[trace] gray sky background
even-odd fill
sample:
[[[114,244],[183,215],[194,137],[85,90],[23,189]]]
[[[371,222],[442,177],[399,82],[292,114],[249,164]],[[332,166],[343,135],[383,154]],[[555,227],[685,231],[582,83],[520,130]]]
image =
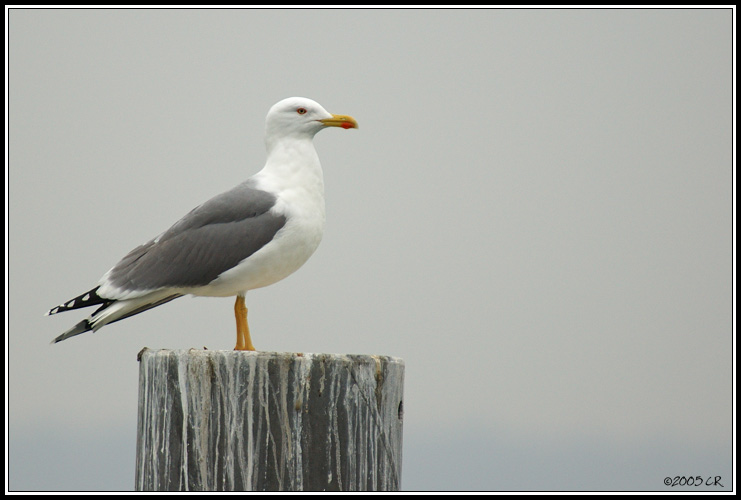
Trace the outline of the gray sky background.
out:
[[[44,311],[87,290],[130,249],[162,232],[190,209],[257,172],[264,163],[263,119],[272,103],[295,94],[315,99],[331,112],[355,116],[359,131],[325,130],[315,140],[326,177],[327,228],[320,249],[296,275],[247,295],[254,343],[260,350],[394,355],[406,361],[403,487],[410,490],[664,490],[665,476],[721,476],[724,492],[732,488],[733,261],[732,10],[10,10],[9,14],[9,244],[8,379],[9,489],[133,489],[138,369],[136,354],[142,347],[232,349],[236,339],[231,299],[187,298],[50,347],[51,339],[87,315],[83,310],[45,318]]]

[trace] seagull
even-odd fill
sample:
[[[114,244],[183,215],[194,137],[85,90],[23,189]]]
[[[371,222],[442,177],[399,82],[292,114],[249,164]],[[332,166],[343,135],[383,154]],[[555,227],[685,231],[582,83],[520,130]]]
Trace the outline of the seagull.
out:
[[[94,288],[48,311],[46,316],[92,306],[100,306],[88,317],[54,339],[52,344],[89,331],[96,331],[106,325],[135,315],[185,295],[223,297],[237,296],[234,308],[237,331],[236,350],[254,350],[247,321],[246,292],[278,282],[299,269],[315,251],[323,235],[325,216],[323,172],[313,142],[316,133],[328,127],[359,128],[356,120],[350,116],[329,113],[317,102],[307,98],[291,97],[274,104],[267,114],[265,139],[267,158],[263,168],[244,182],[196,207],[160,235],[133,249],[105,274]]]

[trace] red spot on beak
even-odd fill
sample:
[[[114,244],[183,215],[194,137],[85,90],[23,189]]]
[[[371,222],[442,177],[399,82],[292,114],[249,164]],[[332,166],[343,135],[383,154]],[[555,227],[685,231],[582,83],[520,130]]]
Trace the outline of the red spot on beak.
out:
[[[341,127],[345,129],[348,129],[353,127],[353,125],[349,123],[342,123]]]

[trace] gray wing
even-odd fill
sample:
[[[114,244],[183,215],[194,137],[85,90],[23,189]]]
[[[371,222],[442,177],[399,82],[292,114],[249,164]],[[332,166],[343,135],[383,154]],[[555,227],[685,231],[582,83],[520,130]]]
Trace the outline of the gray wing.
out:
[[[194,209],[160,236],[132,250],[109,272],[108,281],[116,287],[126,290],[149,290],[167,287],[191,287],[208,285],[225,271],[232,268],[267,244],[285,224],[287,217],[269,212],[277,200],[273,194],[258,189],[249,180],[213,198]]]

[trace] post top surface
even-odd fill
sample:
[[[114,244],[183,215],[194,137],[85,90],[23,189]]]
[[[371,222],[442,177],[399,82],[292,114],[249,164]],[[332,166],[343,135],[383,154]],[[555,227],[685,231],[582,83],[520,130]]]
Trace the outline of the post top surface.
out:
[[[315,361],[321,360],[325,361],[352,362],[369,361],[404,364],[403,358],[384,355],[350,354],[285,352],[261,351],[212,350],[191,348],[187,349],[154,349],[145,347],[137,354],[137,361],[141,361],[143,358],[153,356],[157,357],[166,356],[180,357],[238,359],[258,359],[262,360],[275,359],[286,361],[303,359]]]

